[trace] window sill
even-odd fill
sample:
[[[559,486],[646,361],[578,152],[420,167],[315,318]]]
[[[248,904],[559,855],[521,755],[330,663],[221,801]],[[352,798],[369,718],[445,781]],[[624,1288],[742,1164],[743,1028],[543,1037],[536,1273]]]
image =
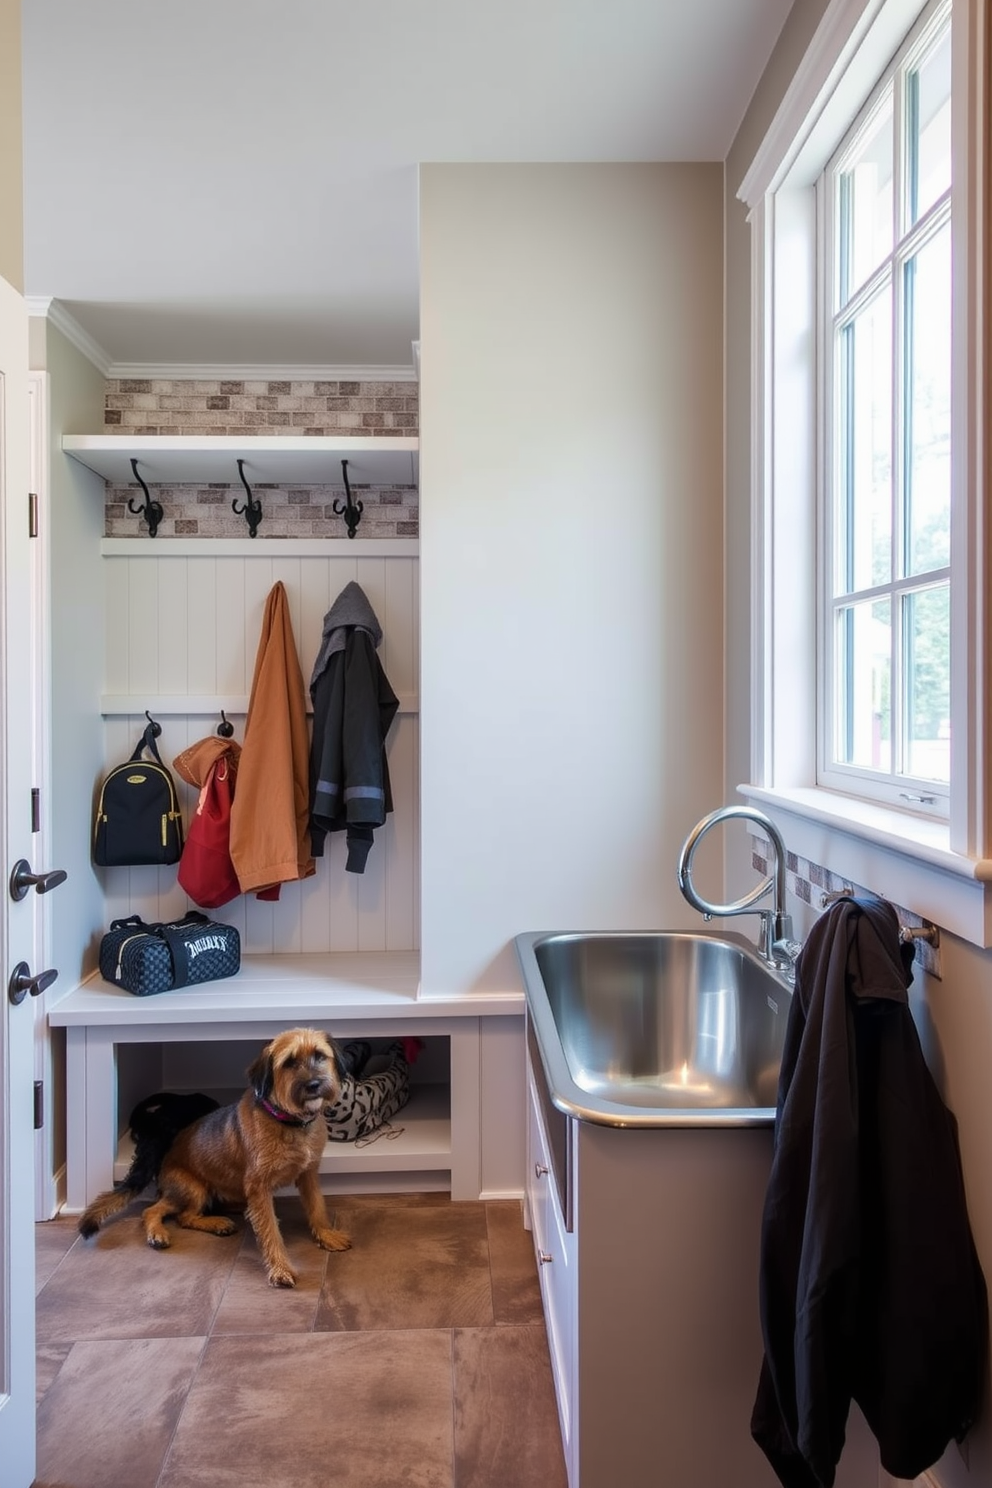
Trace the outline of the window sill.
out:
[[[766,811],[782,832],[788,850],[860,887],[886,898],[979,947],[992,946],[992,860],[969,858],[950,850],[947,823],[925,820],[818,789],[771,789],[743,784],[738,791],[748,802]]]

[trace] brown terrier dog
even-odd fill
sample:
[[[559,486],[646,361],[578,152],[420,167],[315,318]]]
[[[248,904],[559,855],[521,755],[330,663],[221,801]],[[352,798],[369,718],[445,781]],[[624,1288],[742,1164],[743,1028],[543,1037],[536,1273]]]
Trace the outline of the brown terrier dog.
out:
[[[209,1113],[181,1131],[164,1158],[159,1175],[159,1198],[142,1216],[149,1246],[166,1249],[170,1244],[164,1221],[174,1215],[180,1226],[221,1235],[232,1234],[237,1227],[229,1217],[205,1213],[214,1202],[245,1202],[247,1216],[257,1237],[271,1286],[293,1287],[297,1281],[283,1244],[273,1205],[273,1191],[292,1182],[298,1188],[314,1240],[325,1250],[338,1251],[350,1248],[350,1237],[330,1226],[319,1186],[318,1167],[327,1137],[322,1108],[339,1097],[342,1076],[339,1051],[331,1038],[314,1029],[296,1028],[281,1033],[266,1046],[247,1072],[252,1086],[237,1103]]]

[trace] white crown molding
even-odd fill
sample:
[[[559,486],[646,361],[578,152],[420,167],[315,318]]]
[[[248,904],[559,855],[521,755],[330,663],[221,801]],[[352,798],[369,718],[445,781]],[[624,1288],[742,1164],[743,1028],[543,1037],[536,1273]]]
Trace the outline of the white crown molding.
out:
[[[313,365],[153,363],[111,363],[106,376],[113,379],[206,380],[211,381],[224,380],[343,381],[384,382],[416,381],[416,370],[410,365]]]
[[[110,358],[104,349],[75,319],[56,298],[26,295],[25,301],[30,317],[47,319],[105,377],[109,376]]]
[[[882,68],[923,7],[924,0],[831,0],[736,195],[750,210],[770,191],[776,189],[799,155],[864,42],[871,38],[870,60],[866,59],[865,87],[870,87],[876,72]],[[850,110],[855,113],[860,101]]]
[[[359,381],[364,382],[417,382],[418,370],[414,364],[376,365],[198,364],[194,363],[132,363],[114,362],[99,343],[84,329],[55,297],[25,296],[29,317],[46,319],[55,327],[108,379],[217,380]]]

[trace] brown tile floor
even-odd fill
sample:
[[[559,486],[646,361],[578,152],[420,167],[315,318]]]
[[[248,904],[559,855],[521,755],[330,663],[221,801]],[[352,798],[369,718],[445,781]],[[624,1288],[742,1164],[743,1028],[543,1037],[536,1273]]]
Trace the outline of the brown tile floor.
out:
[[[565,1475],[532,1245],[517,1202],[452,1203],[445,1194],[336,1198],[331,1208],[353,1237],[353,1250],[331,1256],[313,1246],[295,1201],[279,1201],[283,1230],[300,1281],[293,1292],[268,1287],[250,1231],[226,1239],[179,1230],[168,1253],[154,1252],[144,1244],[137,1204],[88,1243],[79,1239],[71,1218],[37,1225],[38,1488],[344,1488],[565,1488]]]

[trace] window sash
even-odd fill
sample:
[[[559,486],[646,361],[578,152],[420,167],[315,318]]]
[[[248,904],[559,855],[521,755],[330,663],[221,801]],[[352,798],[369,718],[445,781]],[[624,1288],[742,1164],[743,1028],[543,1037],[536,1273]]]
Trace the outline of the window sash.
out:
[[[818,189],[818,242],[823,261],[816,321],[823,329],[820,380],[826,434],[818,499],[821,508],[818,576],[821,680],[816,778],[822,786],[947,818],[950,807],[950,782],[913,773],[927,753],[915,741],[915,676],[910,670],[917,653],[904,626],[910,597],[950,583],[949,563],[929,569],[914,563],[912,489],[915,467],[913,443],[915,312],[913,291],[921,253],[950,227],[951,193],[949,186],[920,211],[918,134],[920,70],[938,50],[951,13],[945,0],[919,22],[886,69],[825,168]],[[888,404],[881,417],[888,446],[887,513],[874,489],[865,490],[859,468],[878,464],[877,429],[862,430],[865,410],[880,402],[877,367],[862,366],[858,339],[883,341],[889,364],[884,380]],[[871,172],[875,142],[882,139],[891,159],[888,208],[892,224],[879,227],[876,203],[859,186]],[[888,639],[877,664],[887,704],[873,721],[866,716],[865,695],[874,690],[864,649]],[[866,224],[885,245],[866,258],[863,241]],[[878,534],[885,540],[887,575],[875,570]],[[929,754],[933,767],[944,770],[939,736]],[[858,547],[859,530],[868,522],[867,542]],[[871,337],[888,315],[888,332]],[[864,373],[873,379],[866,397]],[[889,619],[880,623],[883,604]]]

